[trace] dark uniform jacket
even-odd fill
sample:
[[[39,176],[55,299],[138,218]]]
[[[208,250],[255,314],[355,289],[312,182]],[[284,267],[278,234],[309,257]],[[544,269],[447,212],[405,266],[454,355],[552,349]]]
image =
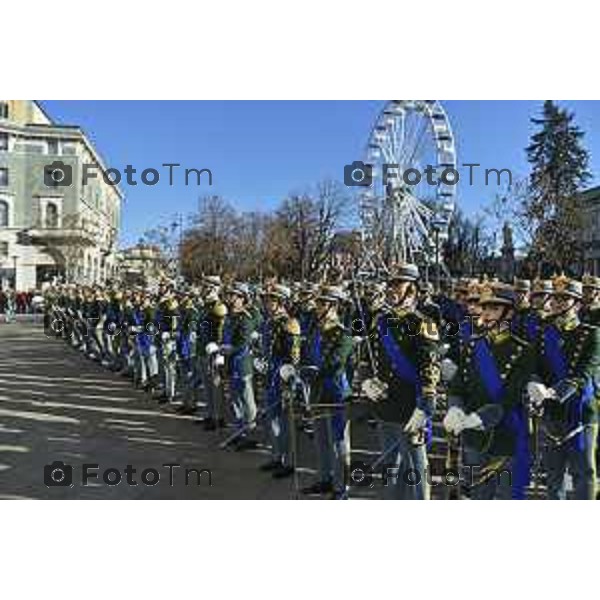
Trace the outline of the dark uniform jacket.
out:
[[[265,356],[273,363],[298,365],[300,358],[300,349],[301,345],[300,330],[300,325],[297,319],[291,317],[284,313],[269,317],[265,320],[264,327],[263,349]]]
[[[476,412],[483,422],[484,430],[480,431],[469,429],[464,431],[463,439],[466,446],[497,456],[510,456],[514,451],[516,438],[524,423],[523,401],[527,383],[531,380],[535,365],[534,347],[509,331],[505,330],[494,335],[474,336],[466,345],[459,359],[458,370],[449,387],[450,404],[459,405],[466,414]]]
[[[597,422],[598,401],[600,397],[600,329],[575,319],[559,327],[553,324],[547,324],[539,341],[537,372],[545,384],[556,390],[559,400],[568,397],[572,399],[563,402],[550,400],[545,405],[545,420],[564,425],[562,431],[556,430],[557,435],[568,433],[568,429],[579,424],[588,424]],[[557,371],[552,362],[553,350],[550,346],[557,337],[561,353],[565,360],[565,371],[562,378],[557,377]],[[578,410],[572,402],[578,401],[586,389],[589,389],[590,401],[582,403]],[[581,410],[579,416],[575,413]]]
[[[512,323],[512,329],[514,334],[518,337],[530,343],[536,343],[545,325],[543,317],[536,310],[531,307],[524,307],[516,310]]]
[[[212,342],[220,345],[223,340],[223,335],[225,319],[227,314],[227,308],[222,302],[218,301],[206,304],[201,311],[198,326],[198,354],[205,357],[206,352],[205,350],[207,345]]]
[[[227,357],[227,371],[229,375],[240,377],[245,377],[252,374],[253,369],[250,348],[252,340],[252,332],[254,331],[255,317],[244,309],[238,312],[231,313],[227,317],[224,325],[223,340],[223,344],[230,347]]]
[[[312,364],[320,368],[312,391],[320,403],[338,403],[348,397],[351,392],[347,378],[347,366],[353,349],[351,336],[341,322],[337,320],[330,320],[318,324],[312,331],[308,343],[310,347],[309,351]]]
[[[418,312],[402,313],[390,311],[375,316],[371,336],[377,369],[377,376],[388,385],[387,397],[376,404],[375,411],[377,417],[387,422],[407,423],[417,405],[429,415],[433,413],[436,388],[440,378],[439,357],[439,335],[436,324]]]

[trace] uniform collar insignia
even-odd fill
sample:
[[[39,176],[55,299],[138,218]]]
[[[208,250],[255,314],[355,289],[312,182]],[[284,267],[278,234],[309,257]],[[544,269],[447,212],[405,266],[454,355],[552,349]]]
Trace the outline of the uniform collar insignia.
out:
[[[577,328],[580,323],[579,318],[575,315],[563,321],[562,320],[558,322],[558,326],[560,330],[566,332],[571,331]]]
[[[488,338],[492,344],[496,345],[505,342],[510,336],[510,331],[507,329],[502,329],[498,330],[491,330],[488,334]]]
[[[322,327],[323,331],[328,331],[341,326],[340,320],[336,317],[334,318],[330,318],[325,320]]]

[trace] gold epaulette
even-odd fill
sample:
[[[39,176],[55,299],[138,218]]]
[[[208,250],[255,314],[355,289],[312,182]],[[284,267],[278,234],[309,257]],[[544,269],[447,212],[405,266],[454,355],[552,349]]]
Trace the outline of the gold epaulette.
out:
[[[343,325],[339,320],[335,319],[331,319],[322,324],[322,329],[324,332],[328,332],[335,329],[343,330],[344,329]]]
[[[292,335],[300,335],[301,331],[299,322],[296,318],[290,317],[287,321],[286,326],[286,332]]]
[[[228,311],[226,305],[222,303],[218,302],[213,306],[212,310],[212,314],[217,317],[220,318],[224,318],[228,313]]]

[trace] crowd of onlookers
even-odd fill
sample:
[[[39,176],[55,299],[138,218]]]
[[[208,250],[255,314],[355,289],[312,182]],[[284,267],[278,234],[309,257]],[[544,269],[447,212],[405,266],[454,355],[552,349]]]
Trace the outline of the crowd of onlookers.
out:
[[[39,314],[43,309],[43,296],[41,291],[32,289],[27,291],[17,291],[10,289],[0,289],[0,314],[10,315],[25,314]]]

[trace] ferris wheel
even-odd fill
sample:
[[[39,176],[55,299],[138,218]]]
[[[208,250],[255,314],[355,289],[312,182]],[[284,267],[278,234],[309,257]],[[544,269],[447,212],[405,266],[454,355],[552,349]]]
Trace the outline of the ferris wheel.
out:
[[[447,114],[439,102],[430,100],[396,100],[388,102],[377,118],[371,131],[364,162],[371,166],[372,184],[360,194],[359,208],[363,246],[368,255],[384,266],[400,261],[409,261],[421,264],[439,263],[439,244],[445,239],[450,221],[455,208],[457,165],[454,139]]]

